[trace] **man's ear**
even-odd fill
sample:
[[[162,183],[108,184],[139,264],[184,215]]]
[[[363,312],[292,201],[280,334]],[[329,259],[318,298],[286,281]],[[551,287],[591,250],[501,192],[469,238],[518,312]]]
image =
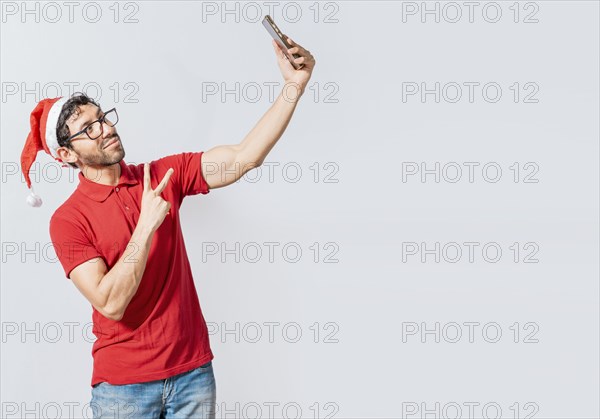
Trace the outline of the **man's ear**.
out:
[[[63,147],[59,147],[56,151],[57,154],[61,159],[64,163],[74,163],[77,161],[77,157],[75,151],[66,147],[62,146]]]

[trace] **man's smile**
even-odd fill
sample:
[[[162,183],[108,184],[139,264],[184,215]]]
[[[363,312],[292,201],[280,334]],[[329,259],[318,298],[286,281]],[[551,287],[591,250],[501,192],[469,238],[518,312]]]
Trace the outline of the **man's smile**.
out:
[[[108,148],[119,144],[120,142],[120,141],[118,136],[110,140],[109,141],[103,148],[103,149],[107,149]]]

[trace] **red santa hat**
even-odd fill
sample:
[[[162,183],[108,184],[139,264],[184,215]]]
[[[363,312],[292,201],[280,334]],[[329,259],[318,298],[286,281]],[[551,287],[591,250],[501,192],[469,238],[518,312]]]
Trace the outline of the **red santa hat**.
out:
[[[26,202],[33,207],[41,207],[42,201],[40,197],[34,193],[29,174],[30,169],[39,151],[43,150],[59,162],[63,163],[62,167],[67,167],[59,157],[56,151],[59,147],[56,134],[57,122],[63,106],[69,100],[63,97],[44,99],[40,101],[32,112],[30,118],[30,122],[31,130],[26,140],[21,156],[21,168],[27,185],[31,192],[26,198]]]

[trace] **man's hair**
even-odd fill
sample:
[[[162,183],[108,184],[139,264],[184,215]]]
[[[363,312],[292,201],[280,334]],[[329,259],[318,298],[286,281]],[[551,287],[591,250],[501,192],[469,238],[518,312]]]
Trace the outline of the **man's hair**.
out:
[[[83,105],[91,104],[101,108],[97,102],[82,92],[74,92],[63,106],[57,122],[56,132],[58,145],[73,150],[71,143],[66,141],[69,137],[71,135],[67,126],[67,122],[71,116],[78,112],[79,107]],[[79,168],[75,163],[67,163],[74,168]]]

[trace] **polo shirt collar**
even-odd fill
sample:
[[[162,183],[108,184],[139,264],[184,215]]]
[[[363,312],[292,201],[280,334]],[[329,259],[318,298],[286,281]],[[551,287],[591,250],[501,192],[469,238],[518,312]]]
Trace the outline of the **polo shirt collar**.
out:
[[[114,186],[100,184],[92,181],[86,178],[81,171],[78,174],[80,182],[77,189],[85,195],[98,202],[101,202],[107,199],[115,187],[123,184],[130,185],[134,185],[139,183],[135,175],[124,161],[123,159],[119,163],[121,169],[121,173],[118,184]]]

